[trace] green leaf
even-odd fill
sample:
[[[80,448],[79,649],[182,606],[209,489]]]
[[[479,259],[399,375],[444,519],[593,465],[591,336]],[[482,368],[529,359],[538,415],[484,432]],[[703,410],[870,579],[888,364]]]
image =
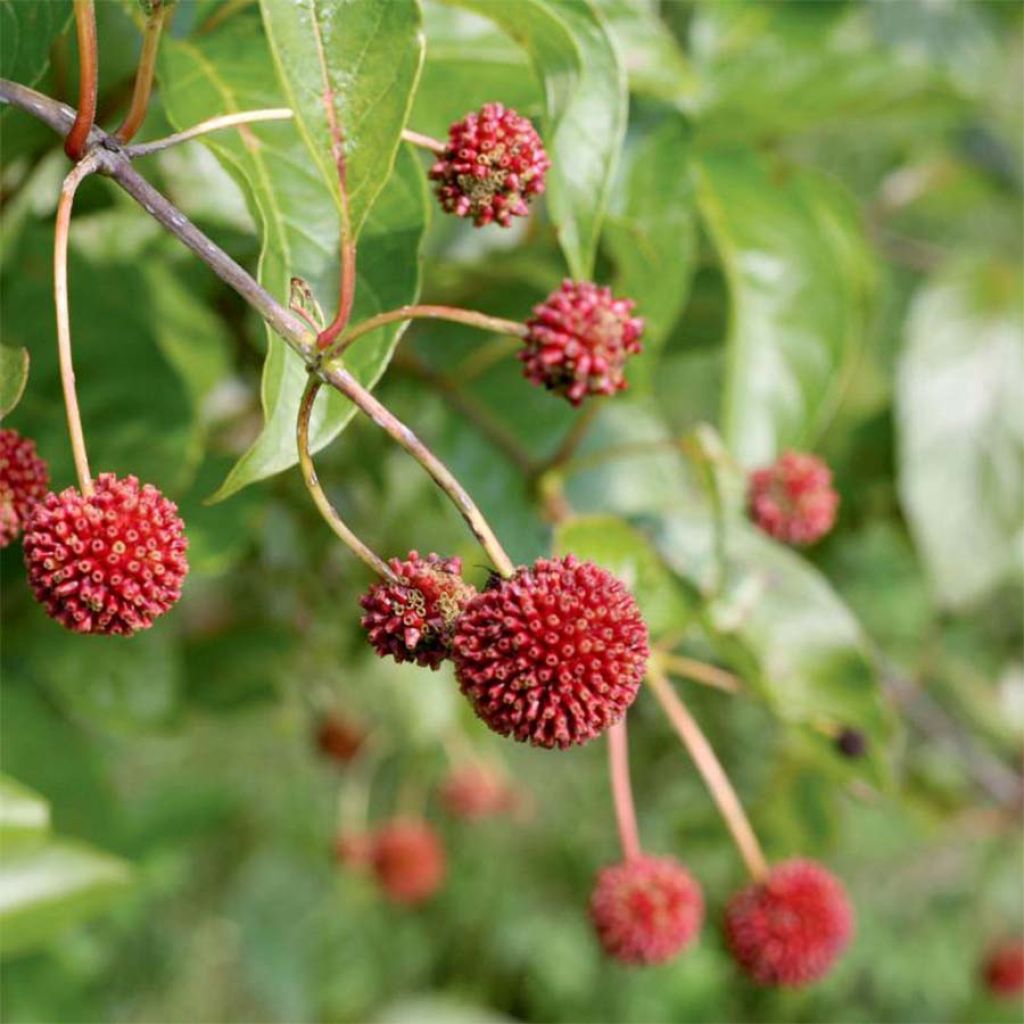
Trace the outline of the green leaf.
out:
[[[725,440],[735,455],[747,465],[770,461],[781,448],[812,448],[835,408],[856,355],[864,344],[873,280],[872,264],[860,229],[858,211],[838,186],[812,173],[776,166],[748,151],[734,150],[704,154],[698,162],[698,199],[704,221],[719,252],[732,295],[722,425]]]
[[[340,201],[337,168],[334,161],[326,108],[327,90],[333,95],[334,114],[344,139],[347,194],[352,237],[356,238],[374,200],[391,173],[425,53],[418,0],[261,0],[261,9],[271,52],[286,99],[295,113],[299,130],[328,190]]]
[[[123,861],[78,843],[54,842],[23,852],[4,856],[0,861],[0,954],[5,956],[43,945],[71,925],[102,910],[128,886],[130,879],[129,866]]]
[[[1024,375],[1021,341],[1023,327],[1020,270],[1009,266],[968,264],[953,268],[928,285],[914,299],[906,329],[906,346],[899,366],[896,408],[899,431],[899,480],[901,500],[935,594],[942,604],[956,609],[977,601],[1005,580],[1017,578],[1016,560],[1010,553],[1019,550],[1022,537],[1024,426],[1019,384]]]
[[[603,239],[617,270],[615,281],[616,293],[634,299],[645,321],[644,354],[631,365],[633,383],[650,382],[656,369],[658,355],[668,333],[687,301],[696,255],[696,205],[692,176],[690,132],[681,117],[670,116],[638,144],[627,149],[628,165],[615,192],[619,198],[605,224]]]
[[[23,848],[45,839],[50,827],[50,815],[48,803],[36,792],[5,775],[0,775],[0,852],[7,854],[16,848]]]
[[[0,0],[0,76],[31,87],[39,81],[49,65],[51,44],[69,23],[72,13],[71,0],[49,0],[43,3],[25,2],[21,0]]]
[[[588,0],[456,0],[495,21],[527,51],[544,88],[546,113],[544,139],[553,165],[547,176],[548,204],[569,269],[575,279],[589,279],[592,275],[598,240],[625,131],[628,94],[626,78],[608,34]]]
[[[554,547],[559,554],[574,554],[582,559],[591,560],[614,574],[624,582],[635,598],[653,637],[683,629],[693,611],[687,593],[668,570],[645,536],[623,520],[610,516],[594,516],[570,520],[555,530]]]
[[[816,729],[849,726],[862,730],[868,739],[868,756],[848,763],[849,770],[863,773],[878,785],[887,779],[886,745],[892,731],[865,638],[857,621],[820,572],[792,552],[770,540],[743,521],[733,522],[725,535],[725,579],[721,582],[710,524],[700,512],[690,509],[662,517],[656,545],[668,565],[683,579],[714,596],[707,604],[705,622],[708,638],[748,684],[765,699],[782,720]]]
[[[0,344],[0,418],[4,417],[16,407],[22,396],[28,379],[30,360],[28,350],[22,347],[14,348]]]
[[[337,295],[339,219],[336,196],[313,164],[294,124],[270,124],[209,136],[206,143],[249,195],[263,240],[258,279],[282,302],[287,303],[290,279],[297,275],[309,282],[325,307],[332,308]],[[216,30],[191,41],[165,40],[161,58],[162,96],[169,119],[179,128],[219,113],[283,105],[282,96],[265,72],[270,58],[258,20],[240,13]],[[360,242],[353,323],[383,310],[415,301],[419,289],[421,240],[425,226],[427,197],[425,177],[415,155],[401,148],[394,171],[365,220]],[[301,360],[268,328],[268,349],[262,377],[263,431],[228,476],[213,498],[220,501],[247,485],[295,465],[294,423],[307,375]],[[403,328],[392,325],[361,338],[346,362],[363,384],[371,387],[382,374]],[[311,430],[311,449],[320,450],[338,434],[354,413],[354,406],[331,390],[317,404]]]

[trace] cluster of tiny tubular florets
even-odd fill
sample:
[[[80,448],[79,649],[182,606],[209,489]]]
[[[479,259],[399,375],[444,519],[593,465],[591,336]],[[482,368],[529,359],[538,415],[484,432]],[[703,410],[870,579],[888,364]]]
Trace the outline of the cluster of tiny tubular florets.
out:
[[[695,939],[703,922],[704,904],[700,887],[687,870],[673,858],[640,856],[604,868],[599,872],[590,901],[590,914],[602,947],[610,957],[629,965],[648,965],[662,963],[674,957]]]
[[[828,972],[849,941],[853,928],[853,911],[843,886],[830,872],[812,860],[793,860],[774,866],[765,879],[752,884],[735,895],[727,907],[725,922],[726,938],[731,952],[742,969],[759,985],[799,987],[815,981]]]
[[[460,558],[443,559],[432,552],[425,560],[415,551],[411,551],[405,560],[391,559],[388,563],[394,578],[374,584],[360,600],[365,613],[361,621],[371,644],[381,657],[391,656],[398,662],[412,661],[435,670],[449,655],[454,624],[465,604],[475,593],[475,588],[462,579]]]
[[[529,120],[499,103],[487,103],[478,111],[450,125],[448,142],[430,171],[430,178],[437,182],[436,193],[443,209],[458,216],[471,217],[478,228],[493,222],[508,227],[513,216],[527,216],[532,198],[544,192],[545,178],[550,162],[539,136]]]
[[[21,435],[15,429],[0,429],[0,548],[6,547],[19,536],[32,508],[46,493],[49,480],[48,468],[44,460],[38,456],[34,441]]]
[[[982,974],[986,987],[991,994],[1002,999],[1010,999],[1019,998],[1024,991],[1024,937],[1008,937],[996,942],[988,952],[983,963]]]
[[[534,308],[533,315],[526,323],[528,333],[519,354],[527,379],[565,397],[572,405],[578,405],[588,395],[609,395],[626,388],[624,368],[628,358],[642,350],[640,340],[644,326],[643,319],[631,315],[635,304],[632,300],[614,298],[609,288],[590,283],[565,280],[561,287]]]
[[[620,580],[591,562],[580,562],[572,555],[559,559],[542,559],[474,596],[457,621],[452,654],[460,687],[480,718],[496,733],[538,746],[564,748],[591,740],[619,720],[636,696],[648,656],[648,632],[635,601]]]
[[[809,453],[789,451],[778,458],[772,465],[755,470],[750,474],[748,499],[751,518],[759,528],[781,542],[802,546],[814,543],[830,531],[835,522],[840,497],[833,488],[831,471],[822,460]]]
[[[506,780],[499,772],[487,765],[473,761],[462,764],[452,770],[443,781],[440,788],[440,799],[446,811],[453,817],[469,821],[474,821],[508,812],[516,807],[516,795]]]
[[[73,632],[125,635],[147,628],[179,599],[188,567],[186,557],[187,541],[177,507],[150,484],[141,485],[133,475],[120,479],[106,472],[96,479],[92,493],[84,495],[74,488],[48,494],[34,506],[25,528],[23,543],[29,583],[37,599],[52,617]]]
[[[343,833],[335,841],[335,852],[339,861],[349,867],[369,869],[381,891],[394,903],[410,906],[420,904],[434,895],[443,883],[446,870],[445,852],[439,836],[429,823],[417,818],[397,817],[366,833]]]

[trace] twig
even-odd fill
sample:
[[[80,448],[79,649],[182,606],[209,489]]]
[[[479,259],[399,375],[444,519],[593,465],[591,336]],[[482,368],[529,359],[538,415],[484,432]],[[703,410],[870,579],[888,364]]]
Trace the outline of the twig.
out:
[[[131,158],[142,157],[215,131],[246,124],[290,119],[294,116],[293,111],[287,108],[268,108],[217,116],[196,124],[190,128],[154,141],[125,147],[124,152]]]
[[[62,185],[56,213],[53,264],[55,302],[59,364],[69,435],[80,492],[86,496],[92,494],[93,488],[76,388],[73,366],[67,281],[67,263],[68,241],[72,208],[75,194],[80,183],[97,169],[97,160],[90,153],[78,163],[67,176]]]
[[[617,824],[624,856],[626,860],[636,859],[642,855],[629,772],[627,726],[625,716],[608,730],[608,748],[610,777]]]
[[[143,41],[130,106],[121,126],[113,134],[118,141],[125,143],[131,140],[144,122],[148,108],[155,71],[160,39],[164,27],[172,15],[174,3],[166,4],[161,0],[154,0],[147,18],[143,34]]]
[[[761,847],[728,777],[705,736],[657,664],[652,663],[648,670],[648,682],[703,778],[726,824],[750,874],[756,880],[761,880],[768,874],[768,866]]]
[[[444,154],[446,148],[445,144],[438,140],[426,135],[405,128],[402,132],[402,139],[407,142],[432,152],[438,155]]]
[[[724,669],[704,662],[675,654],[664,653],[659,655],[662,668],[668,672],[732,694],[741,692],[742,684],[738,677]]]
[[[74,10],[80,69],[79,81],[78,111],[71,129],[65,138],[64,149],[70,160],[79,161],[86,150],[87,142],[95,120],[97,103],[98,55],[94,0],[74,0]]]
[[[354,554],[375,573],[392,581],[394,576],[386,562],[373,552],[347,525],[334,508],[320,485],[309,448],[309,425],[316,398],[322,384],[316,377],[311,376],[302,397],[296,423],[296,437],[300,468],[304,481],[314,503],[331,529]]]
[[[524,338],[528,330],[524,324],[474,311],[453,307],[433,305],[408,305],[379,314],[360,323],[349,330],[333,345],[324,352],[324,361],[335,358],[343,353],[360,337],[384,325],[418,319],[442,320],[458,323],[494,333],[507,334]]]

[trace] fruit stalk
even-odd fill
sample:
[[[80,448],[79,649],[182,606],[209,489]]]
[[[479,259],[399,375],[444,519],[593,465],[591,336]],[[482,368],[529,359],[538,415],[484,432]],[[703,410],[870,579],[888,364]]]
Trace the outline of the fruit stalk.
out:
[[[626,720],[624,716],[620,721],[610,728],[608,735],[608,747],[610,776],[618,830],[625,860],[636,859],[642,855],[630,778],[628,759],[628,740]]]

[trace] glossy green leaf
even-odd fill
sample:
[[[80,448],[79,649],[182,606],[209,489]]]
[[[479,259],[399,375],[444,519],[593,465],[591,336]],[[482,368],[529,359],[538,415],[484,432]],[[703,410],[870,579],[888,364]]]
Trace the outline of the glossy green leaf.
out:
[[[333,99],[334,115],[344,138],[348,209],[353,237],[357,237],[371,206],[391,173],[412,102],[424,52],[418,0],[261,0],[261,10],[270,48],[286,100],[295,113],[299,130],[328,190],[340,201],[338,173],[334,160],[327,113],[328,91]]]
[[[526,50],[544,87],[546,112],[544,138],[553,165],[547,176],[547,205],[572,276],[579,279],[591,278],[598,240],[623,139],[627,113],[627,84],[625,74],[604,26],[587,0],[456,0],[495,21]]]
[[[733,150],[704,154],[698,161],[698,199],[704,222],[719,253],[730,288],[731,312],[721,430],[732,452],[746,464],[768,461],[786,447],[811,448],[833,413],[851,367],[865,340],[873,279],[871,260],[860,228],[858,212],[838,186],[814,174],[776,165],[749,151]]]
[[[29,375],[29,354],[26,348],[14,348],[0,344],[0,417],[5,416],[15,408],[22,397]]]
[[[6,855],[15,849],[22,849],[45,838],[50,829],[50,814],[48,804],[39,794],[6,775],[0,775],[0,854]]]
[[[268,124],[208,137],[208,146],[248,193],[260,230],[263,248],[259,268],[259,281],[281,301],[287,303],[290,279],[297,275],[310,283],[325,309],[331,310],[337,295],[339,222],[336,196],[310,158],[297,129],[293,124]],[[283,97],[266,71],[270,57],[258,20],[239,14],[218,29],[193,41],[166,41],[161,60],[163,102],[171,121],[179,128],[222,112],[283,105]],[[414,301],[419,289],[419,247],[425,225],[427,196],[423,171],[414,154],[401,149],[395,169],[367,217],[360,240],[354,323],[385,309]],[[262,383],[264,430],[226,478],[214,498],[223,499],[245,486],[295,465],[294,422],[307,375],[300,359],[270,330]],[[383,372],[403,329],[391,326],[361,338],[347,362],[362,383],[372,386]],[[318,401],[312,424],[311,448],[318,450],[334,438],[355,412],[351,404],[332,391]]]
[[[623,520],[608,516],[594,516],[569,520],[555,530],[554,544],[557,554],[576,554],[580,559],[592,561],[613,573],[624,582],[635,598],[653,637],[680,630],[685,626],[693,610],[686,591],[668,570],[645,536]]]
[[[30,86],[35,85],[49,66],[51,44],[70,22],[72,11],[72,0],[48,0],[44,2],[26,2],[22,0],[0,0],[0,76]]]
[[[616,266],[615,293],[635,299],[638,313],[645,319],[644,354],[630,363],[629,376],[637,385],[652,381],[659,353],[668,333],[687,301],[696,255],[696,200],[691,169],[692,153],[689,130],[681,118],[670,116],[654,131],[626,151],[628,161],[616,190],[616,198],[604,228],[603,241]]]
[[[1024,356],[1021,345],[1024,322],[1019,269],[1010,266],[970,264],[951,270],[923,289],[913,302],[906,330],[906,346],[899,366],[897,400],[901,500],[936,596],[945,606],[958,607],[973,603],[1005,580],[1018,578],[1016,558],[1024,531],[1021,512],[1024,507],[1024,410],[1019,387],[1024,375]]]
[[[130,884],[129,866],[123,861],[78,843],[53,842],[42,846],[3,856],[0,860],[0,954],[5,956],[43,945],[71,925],[106,908]]]

